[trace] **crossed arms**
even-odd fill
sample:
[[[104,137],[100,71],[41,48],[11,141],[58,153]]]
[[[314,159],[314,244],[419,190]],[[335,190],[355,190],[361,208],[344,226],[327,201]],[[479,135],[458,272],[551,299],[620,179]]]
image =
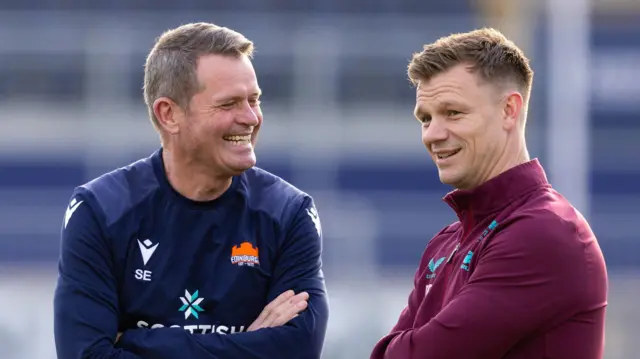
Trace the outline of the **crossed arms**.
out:
[[[59,359],[143,359],[147,358],[162,359],[184,358],[205,359],[245,358],[252,359],[289,358],[319,358],[322,350],[328,317],[328,306],[320,259],[321,245],[319,234],[305,211],[312,203],[310,198],[305,199],[288,233],[286,245],[281,253],[281,257],[292,258],[278,265],[274,272],[274,281],[268,295],[269,304],[245,332],[230,335],[214,334],[192,334],[180,328],[134,329],[118,334],[118,322],[119,304],[116,279],[114,275],[114,260],[98,211],[93,210],[85,197],[83,205],[79,206],[62,231],[59,276],[54,298],[54,329],[57,354]]]

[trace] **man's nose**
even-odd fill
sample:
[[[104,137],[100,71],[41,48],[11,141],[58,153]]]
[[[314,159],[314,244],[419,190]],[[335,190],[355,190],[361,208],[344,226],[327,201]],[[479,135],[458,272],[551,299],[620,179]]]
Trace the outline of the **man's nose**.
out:
[[[255,108],[251,106],[248,102],[245,102],[242,107],[241,112],[238,117],[238,122],[250,126],[256,126],[260,123],[259,115],[259,111]]]
[[[445,141],[448,137],[448,130],[445,123],[443,119],[433,118],[428,125],[423,125],[422,136],[422,140],[424,144],[428,148],[435,143],[442,141]]]

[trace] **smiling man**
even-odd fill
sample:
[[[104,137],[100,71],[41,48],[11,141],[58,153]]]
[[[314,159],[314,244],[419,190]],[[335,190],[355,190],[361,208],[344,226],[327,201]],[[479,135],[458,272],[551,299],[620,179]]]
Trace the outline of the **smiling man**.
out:
[[[257,168],[254,147],[263,119],[260,107],[260,90],[251,60],[254,44],[233,30],[206,23],[188,24],[162,34],[148,56],[145,69],[144,96],[152,122],[161,140],[161,148],[149,157],[109,173],[75,189],[63,223],[58,281],[54,298],[55,342],[59,359],[150,358],[159,359],[288,358],[320,358],[328,319],[328,306],[321,264],[321,226],[312,197],[272,174]]]
[[[415,115],[422,127],[422,140],[438,169],[440,181],[455,188],[444,199],[457,214],[459,221],[445,227],[428,243],[417,271],[407,305],[389,334],[380,340],[373,350],[371,359],[601,359],[603,355],[605,310],[607,302],[607,272],[599,245],[587,222],[572,205],[551,187],[539,162],[530,159],[525,141],[525,126],[533,73],[525,56],[515,45],[494,29],[482,29],[442,38],[415,54],[408,68],[409,77],[417,88]]]

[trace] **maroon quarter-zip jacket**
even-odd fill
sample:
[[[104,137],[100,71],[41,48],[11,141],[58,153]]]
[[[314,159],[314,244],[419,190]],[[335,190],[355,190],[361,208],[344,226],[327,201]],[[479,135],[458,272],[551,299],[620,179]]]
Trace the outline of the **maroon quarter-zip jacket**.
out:
[[[380,340],[371,354],[371,359],[598,359],[603,358],[605,309],[607,304],[607,274],[604,259],[596,238],[585,219],[571,204],[551,187],[539,162],[532,160],[509,170],[472,190],[455,190],[444,198],[457,214],[459,221],[446,227],[429,242],[422,258],[407,305],[389,334]]]

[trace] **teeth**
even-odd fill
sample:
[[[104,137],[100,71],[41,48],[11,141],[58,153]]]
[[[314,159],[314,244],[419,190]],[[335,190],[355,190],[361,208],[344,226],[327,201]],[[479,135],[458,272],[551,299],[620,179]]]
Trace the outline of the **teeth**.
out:
[[[451,152],[447,154],[440,154],[436,156],[440,159],[445,159],[454,155],[458,153],[460,151],[458,150]]]
[[[235,144],[244,144],[250,142],[251,138],[251,135],[247,135],[241,136],[236,135],[232,136],[227,136],[223,138],[227,141],[233,142]]]

